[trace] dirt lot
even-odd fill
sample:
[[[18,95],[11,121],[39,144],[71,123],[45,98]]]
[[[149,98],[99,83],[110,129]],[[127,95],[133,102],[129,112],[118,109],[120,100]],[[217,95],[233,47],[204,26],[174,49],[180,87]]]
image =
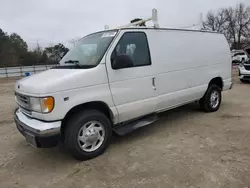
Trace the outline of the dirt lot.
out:
[[[234,89],[223,93],[223,104],[218,112],[209,114],[201,112],[197,104],[191,104],[162,114],[159,121],[123,137],[116,137],[113,143],[105,154],[95,159],[84,162],[77,161],[72,158],[60,147],[49,149],[35,149],[28,145],[25,140],[18,132],[12,119],[12,115],[15,104],[13,94],[14,80],[0,80],[0,87],[0,184],[0,188],[15,187],[39,187],[43,188],[80,187],[130,187],[141,187],[145,188],[160,187],[195,187],[208,188],[223,187],[227,188],[236,187],[250,187],[250,84],[241,84],[238,79],[234,77],[235,82]]]

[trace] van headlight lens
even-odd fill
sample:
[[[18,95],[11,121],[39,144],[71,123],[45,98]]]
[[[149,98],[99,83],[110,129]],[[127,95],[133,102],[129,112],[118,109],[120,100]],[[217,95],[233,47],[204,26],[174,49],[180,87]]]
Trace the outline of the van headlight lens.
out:
[[[36,112],[45,113],[49,113],[53,110],[54,106],[54,98],[52,97],[46,97],[42,98],[30,97],[30,102],[31,110]]]
[[[43,112],[41,111],[40,98],[38,98],[30,97],[30,107],[32,111],[39,112]]]

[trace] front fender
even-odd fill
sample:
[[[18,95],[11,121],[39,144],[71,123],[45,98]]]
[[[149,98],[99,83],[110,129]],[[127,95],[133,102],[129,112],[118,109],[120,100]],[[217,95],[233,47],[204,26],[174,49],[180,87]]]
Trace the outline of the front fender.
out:
[[[78,105],[90,102],[100,101],[108,105],[114,116],[114,123],[119,120],[118,119],[118,113],[114,105],[109,87],[108,83],[104,84],[103,84],[87,87],[64,91],[59,93],[52,94],[55,99],[55,107],[51,113],[44,115],[43,114],[41,118],[37,117],[40,119],[44,119],[42,120],[49,121],[62,120],[71,109]]]

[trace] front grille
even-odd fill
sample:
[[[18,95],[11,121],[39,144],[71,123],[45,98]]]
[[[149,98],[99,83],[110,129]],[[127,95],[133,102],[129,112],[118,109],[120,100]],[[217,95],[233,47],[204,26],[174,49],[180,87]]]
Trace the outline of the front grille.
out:
[[[250,65],[244,65],[244,66],[246,70],[250,70]]]
[[[19,107],[20,111],[28,116],[32,116],[30,115],[32,114],[30,110],[27,110],[23,108],[20,106]]]
[[[30,104],[29,97],[24,95],[22,95],[18,93],[15,94],[17,104],[23,109],[27,111],[30,111]]]

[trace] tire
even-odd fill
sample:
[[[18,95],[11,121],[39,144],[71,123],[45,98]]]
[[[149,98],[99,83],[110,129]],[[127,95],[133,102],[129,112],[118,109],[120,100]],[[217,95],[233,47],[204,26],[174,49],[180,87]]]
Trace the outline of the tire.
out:
[[[87,111],[80,112],[71,117],[67,122],[65,130],[64,138],[65,142],[65,147],[71,154],[74,157],[78,160],[86,160],[94,158],[102,154],[106,150],[110,143],[112,136],[112,129],[110,120],[102,113],[96,110],[85,110]],[[97,139],[100,137],[104,137],[98,141],[94,141]],[[92,146],[85,147],[91,143],[93,143]],[[97,147],[96,149],[93,148]]]
[[[210,85],[202,99],[200,101],[200,105],[202,109],[206,112],[214,112],[218,110],[221,104],[222,97],[221,92],[221,88],[218,86],[214,84],[213,84],[211,85]],[[217,95],[217,101],[215,98],[212,102],[212,95],[215,96],[215,92]]]

